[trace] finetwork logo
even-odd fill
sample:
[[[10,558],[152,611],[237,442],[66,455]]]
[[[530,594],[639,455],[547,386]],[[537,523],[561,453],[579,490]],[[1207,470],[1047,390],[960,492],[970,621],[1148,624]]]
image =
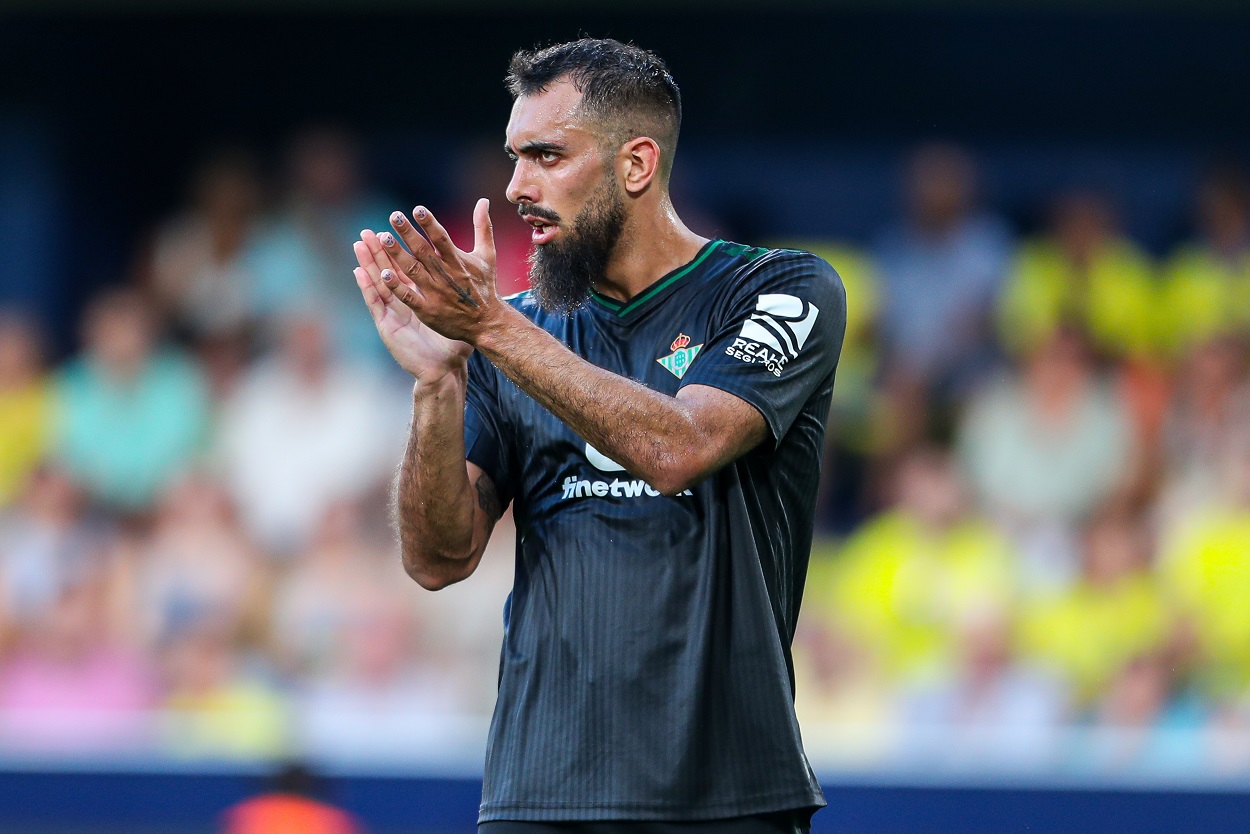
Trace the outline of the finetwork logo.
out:
[[[617,477],[610,481],[600,479],[596,480],[580,479],[576,476],[568,476],[563,482],[562,500],[595,496],[602,497],[635,498],[643,496],[657,497],[662,494],[641,479],[622,480]],[[585,449],[587,460],[597,469],[603,472],[624,472],[624,467],[600,452],[587,442]],[[694,494],[689,490],[684,490],[679,496],[689,496]]]
[[[819,313],[815,305],[789,294],[764,294],[759,296],[755,310],[743,324],[740,334],[726,350],[726,354],[751,364],[763,364],[770,372],[779,377],[784,366],[798,355],[809,337]]]

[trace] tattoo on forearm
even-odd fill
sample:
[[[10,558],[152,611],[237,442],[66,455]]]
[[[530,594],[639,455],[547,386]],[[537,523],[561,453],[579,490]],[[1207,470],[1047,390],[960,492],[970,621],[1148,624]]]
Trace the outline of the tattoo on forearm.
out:
[[[487,515],[489,526],[493,527],[502,514],[499,497],[493,484],[488,477],[482,476],[477,479],[475,486],[478,498],[478,505]]]

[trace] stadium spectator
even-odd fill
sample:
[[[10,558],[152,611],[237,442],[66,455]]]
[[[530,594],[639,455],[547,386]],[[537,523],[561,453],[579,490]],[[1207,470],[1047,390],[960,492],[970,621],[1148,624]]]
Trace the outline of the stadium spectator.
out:
[[[901,718],[905,748],[900,753],[905,762],[965,770],[1008,767],[1014,770],[1040,769],[1052,764],[1059,748],[1060,732],[1066,716],[1068,694],[1065,680],[1035,665],[1020,662],[1014,649],[1013,623],[1010,610],[982,608],[962,613],[956,626],[957,655],[943,678],[912,688],[904,694]]]
[[[283,669],[301,679],[313,679],[330,674],[345,652],[344,644],[351,624],[377,606],[394,605],[407,599],[392,552],[363,537],[360,508],[350,501],[338,501],[328,506],[318,521],[316,533],[308,547],[293,559],[273,597],[272,639]]]
[[[231,806],[223,815],[221,834],[358,834],[361,830],[359,823],[348,813],[328,803],[318,795],[318,781],[308,769],[297,764],[285,765],[274,778],[269,790]]]
[[[1243,698],[1250,689],[1250,604],[1250,528],[1250,429],[1245,426],[1222,448],[1224,485],[1221,496],[1177,521],[1165,536],[1161,566],[1163,579],[1177,609],[1196,635],[1200,657],[1200,683],[1208,695],[1222,701]]]
[[[234,510],[220,485],[195,471],[180,478],[163,495],[151,533],[145,536],[135,569],[136,579],[136,609],[142,614],[142,636],[148,646],[159,645],[179,632],[208,621],[232,632],[261,638],[268,601],[267,577],[258,552],[240,528]]]
[[[940,678],[955,660],[959,619],[981,609],[999,611],[1011,606],[1016,594],[1013,556],[1008,541],[972,510],[950,454],[933,449],[921,449],[904,458],[897,477],[898,504],[867,522],[848,539],[836,557],[814,555],[805,601],[813,615],[877,654],[884,670],[892,680],[911,683]]]
[[[1165,280],[1160,309],[1163,315],[1165,344],[1173,356],[1183,356],[1191,348],[1214,338],[1225,336],[1245,336],[1250,334],[1250,184],[1244,171],[1229,165],[1210,171],[1198,189],[1196,211],[1197,238],[1180,246],[1167,261],[1164,273]]]
[[[1173,626],[1167,600],[1151,568],[1144,531],[1137,519],[1110,512],[1096,516],[1084,531],[1081,574],[1071,586],[1053,598],[1035,600],[1022,611],[1019,620],[1022,649],[1028,657],[1048,666],[1070,683],[1075,706],[1086,709],[1108,688],[1120,669],[1135,658],[1164,649],[1171,636]]]
[[[1055,330],[1067,323],[1077,324],[1090,334],[1094,347],[1103,355],[1118,358],[1148,359],[1159,351],[1159,328],[1153,264],[1144,252],[1124,236],[1109,198],[1099,193],[1079,191],[1060,195],[1052,210],[1050,234],[1023,244],[1015,259],[997,311],[1001,342],[1016,356],[1033,355]]]
[[[251,294],[255,279],[246,260],[261,206],[262,188],[253,161],[243,153],[232,151],[219,154],[202,163],[193,176],[189,205],[156,231],[145,273],[154,299],[173,325],[195,341],[234,337],[249,325],[252,315]]]
[[[973,160],[964,150],[944,144],[921,147],[909,160],[906,175],[906,217],[881,233],[873,248],[880,276],[880,326],[892,386],[903,395],[907,388],[918,388],[919,394],[906,394],[905,400],[923,405],[932,394],[947,402],[964,392],[986,369],[994,352],[992,314],[1010,253],[1011,233],[1002,219],[976,205],[977,173]],[[916,411],[904,407],[900,416]]]
[[[33,320],[12,311],[0,310],[0,509],[9,504],[22,492],[26,480],[47,451],[52,411],[50,403],[50,391],[42,359],[42,338]]]
[[[165,742],[172,751],[180,756],[218,758],[273,758],[287,751],[288,740],[288,717],[285,703],[269,680],[269,671],[264,664],[252,669],[246,668],[250,653],[239,643],[235,629],[224,623],[202,619],[188,625],[169,639],[162,648],[161,661],[165,691]]]
[[[394,760],[420,756],[457,762],[464,742],[469,700],[453,668],[448,668],[444,658],[432,663],[420,652],[412,605],[389,595],[365,610],[356,611],[341,640],[341,653],[329,673],[307,681],[297,701],[299,735],[310,755],[359,760]]]
[[[1026,358],[1022,371],[992,385],[973,398],[959,428],[960,455],[979,504],[1010,531],[1019,548],[1027,587],[1040,590],[1064,585],[1075,575],[1078,558],[1069,534],[1086,517],[1124,487],[1133,470],[1133,440],[1123,405],[1094,367],[1087,340],[1078,328],[1059,324]]]
[[[107,617],[107,586],[96,576],[67,586],[42,618],[22,631],[13,653],[0,667],[0,745],[7,751],[21,750],[69,753],[102,752],[144,749],[150,741],[148,716],[156,698],[154,673],[146,657],[125,647],[115,639]]]
[[[85,517],[81,492],[62,470],[46,463],[32,474],[20,499],[0,517],[0,645],[4,644],[12,631],[32,628],[49,616],[69,588],[100,572],[108,544],[107,531]]]
[[[293,300],[305,307],[320,308],[328,314],[334,354],[365,361],[385,358],[372,335],[371,323],[349,281],[344,289],[342,275],[351,271],[350,245],[362,228],[372,228],[383,222],[389,213],[388,204],[366,189],[357,138],[342,130],[325,127],[306,130],[293,138],[286,161],[288,184],[279,209],[261,228],[245,262],[255,279],[252,297],[255,312],[267,321],[280,321]]]
[[[1218,500],[1224,489],[1225,454],[1250,424],[1250,383],[1247,379],[1247,358],[1244,343],[1229,335],[1193,344],[1176,373],[1175,392],[1164,422],[1159,446],[1161,485],[1158,508],[1164,528]]]
[[[178,352],[157,346],[158,323],[149,302],[135,290],[115,289],[94,298],[84,315],[83,332],[84,352],[61,369],[56,382],[55,452],[69,472],[85,486],[92,497],[107,506],[127,513],[148,510],[159,492],[190,464],[205,439],[208,416],[207,388],[198,367]]]
[[[216,459],[227,488],[249,533],[276,557],[287,557],[306,545],[323,513],[336,501],[361,497],[387,480],[401,451],[395,438],[402,435],[402,412],[394,403],[403,401],[399,392],[391,392],[377,376],[343,362],[330,343],[326,316],[314,309],[287,311],[282,320],[279,350],[250,369],[221,411]]]

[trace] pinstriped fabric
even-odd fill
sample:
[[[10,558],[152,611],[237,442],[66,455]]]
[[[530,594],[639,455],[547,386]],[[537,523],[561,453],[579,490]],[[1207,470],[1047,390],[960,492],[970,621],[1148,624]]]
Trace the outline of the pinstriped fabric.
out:
[[[629,305],[591,304],[567,318],[545,314],[523,295],[512,303],[587,360],[672,395],[691,382],[723,388],[759,408],[775,437],[680,496],[662,496],[596,450],[475,355],[471,360],[465,433],[468,454],[513,501],[518,537],[515,577],[501,659],[499,696],[490,736],[480,820],[706,820],[820,806],[825,803],[803,753],[794,713],[790,649],[806,567],[823,436],[845,316],[840,281],[829,266],[806,253],[754,250],[717,240],[704,249],[694,266],[657,280],[656,288]],[[744,322],[762,309],[789,328],[787,356],[743,342]],[[691,363],[658,361],[681,350],[693,352]]]

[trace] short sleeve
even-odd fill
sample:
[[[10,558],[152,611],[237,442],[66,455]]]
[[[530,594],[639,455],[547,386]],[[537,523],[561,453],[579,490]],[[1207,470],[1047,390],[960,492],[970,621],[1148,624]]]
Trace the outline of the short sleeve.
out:
[[[684,377],[682,385],[698,384],[718,388],[749,402],[763,414],[776,441],[780,442],[812,394],[830,379],[836,368],[846,326],[846,298],[841,279],[830,265],[811,253],[775,249],[743,267],[729,285],[727,302],[714,314],[707,342]]]
[[[508,441],[510,435],[507,431],[499,396],[499,373],[482,355],[476,352],[469,359],[464,425],[464,440],[467,460],[481,468],[491,479],[495,486],[503,507],[508,505],[514,494],[512,456]]]

